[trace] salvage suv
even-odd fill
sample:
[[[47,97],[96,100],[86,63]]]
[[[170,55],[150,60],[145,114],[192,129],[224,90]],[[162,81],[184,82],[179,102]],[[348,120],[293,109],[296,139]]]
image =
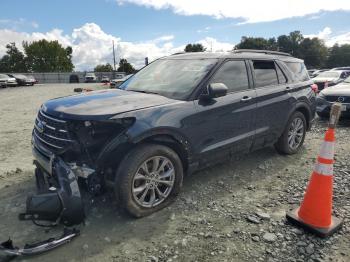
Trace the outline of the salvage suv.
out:
[[[315,94],[303,61],[284,53],[268,51],[246,50],[236,50],[228,53],[182,53],[159,59],[148,65],[123,84],[121,89],[103,90],[50,100],[42,105],[36,119],[32,139],[36,179],[40,194],[30,197],[27,203],[27,214],[37,218],[59,220],[65,224],[73,224],[79,222],[83,212],[79,188],[85,186],[93,194],[100,194],[107,188],[113,189],[120,205],[132,215],[138,217],[146,216],[167,206],[180,191],[184,175],[239,154],[248,152],[272,145],[282,154],[295,154],[304,143],[305,133],[310,127],[315,114]],[[78,185],[77,178],[83,182]]]

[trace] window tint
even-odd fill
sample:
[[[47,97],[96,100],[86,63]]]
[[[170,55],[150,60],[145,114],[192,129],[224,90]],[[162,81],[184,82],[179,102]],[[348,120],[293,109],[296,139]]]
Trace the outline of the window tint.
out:
[[[224,83],[228,88],[228,92],[232,92],[237,91],[248,89],[249,87],[247,72],[245,62],[243,61],[236,60],[234,61],[229,61],[222,65],[216,73],[211,81],[211,83]]]
[[[306,81],[310,79],[308,73],[304,64],[305,63],[293,62],[285,62],[285,63],[290,70],[291,70],[294,75],[296,79],[297,80],[302,81]]]
[[[278,83],[277,75],[274,61],[253,61],[254,73],[255,73],[256,87],[261,87],[273,85],[277,85]]]
[[[287,82],[287,79],[282,71],[278,65],[276,65],[277,74],[278,76],[278,80],[280,84],[283,84]]]

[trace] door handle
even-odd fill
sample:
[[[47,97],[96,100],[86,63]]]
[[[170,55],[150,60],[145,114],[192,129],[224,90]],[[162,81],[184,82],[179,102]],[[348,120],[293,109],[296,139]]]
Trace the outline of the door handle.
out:
[[[285,88],[287,91],[291,89],[292,88],[288,86]]]
[[[245,96],[239,101],[243,102],[247,102],[251,100],[253,98],[249,96]]]

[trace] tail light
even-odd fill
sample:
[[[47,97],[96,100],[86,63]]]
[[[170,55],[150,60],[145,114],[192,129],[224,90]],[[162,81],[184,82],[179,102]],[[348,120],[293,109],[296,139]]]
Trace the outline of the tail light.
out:
[[[312,90],[317,94],[319,90],[318,89],[318,85],[316,84],[312,84],[311,87]]]

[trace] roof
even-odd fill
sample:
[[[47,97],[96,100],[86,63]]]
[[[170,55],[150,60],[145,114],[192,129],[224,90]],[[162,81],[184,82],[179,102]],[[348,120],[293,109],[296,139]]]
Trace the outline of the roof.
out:
[[[232,58],[253,59],[260,59],[264,58],[275,59],[286,61],[303,62],[303,60],[293,57],[286,53],[272,51],[266,50],[247,50],[241,49],[243,50],[235,50],[227,52],[187,52],[177,53],[167,57],[161,59],[223,59]]]

